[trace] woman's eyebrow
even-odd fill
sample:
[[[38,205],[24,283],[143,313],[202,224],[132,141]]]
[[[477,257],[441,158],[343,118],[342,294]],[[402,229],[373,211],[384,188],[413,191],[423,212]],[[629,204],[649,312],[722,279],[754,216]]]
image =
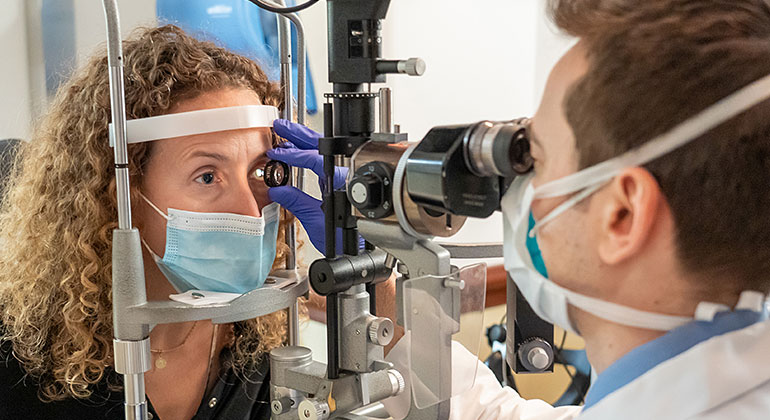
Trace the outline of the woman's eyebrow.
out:
[[[226,162],[230,160],[228,157],[222,154],[214,152],[210,152],[199,150],[191,153],[186,157],[188,158],[203,157],[218,160],[224,162]]]
[[[263,160],[267,158],[267,150],[269,150],[270,149],[266,149],[265,151],[261,153],[253,159],[252,160],[252,164]]]

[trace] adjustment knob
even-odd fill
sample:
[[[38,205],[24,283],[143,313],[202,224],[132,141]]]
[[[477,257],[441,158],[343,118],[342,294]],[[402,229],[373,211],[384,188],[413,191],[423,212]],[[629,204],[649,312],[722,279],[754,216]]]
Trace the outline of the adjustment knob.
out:
[[[392,397],[401,394],[405,389],[405,381],[403,375],[398,371],[394,369],[388,370],[388,375],[391,382]]]
[[[398,64],[398,69],[400,73],[406,74],[410,76],[421,76],[425,73],[426,69],[426,65],[425,61],[420,58],[409,58],[411,59],[400,61]]]
[[[380,219],[388,216],[393,213],[392,200],[392,167],[384,162],[373,161],[368,162],[357,169],[349,184],[347,191],[349,200],[362,216],[371,219]]]
[[[379,207],[382,203],[384,198],[384,186],[382,181],[376,174],[371,173],[360,176],[355,176],[350,183],[350,197],[356,207],[362,209],[371,209]]]
[[[529,372],[543,372],[553,365],[554,355],[553,349],[547,341],[538,337],[534,337],[521,344],[517,351],[519,360],[524,368]]]
[[[271,410],[273,414],[278,415],[283,414],[289,411],[293,405],[293,400],[287,397],[281,397],[273,400],[271,404]]]
[[[329,406],[326,402],[306,399],[299,404],[298,411],[298,416],[300,420],[325,420],[329,418],[330,414]]]
[[[543,370],[547,368],[550,364],[550,358],[546,351],[543,348],[537,347],[530,350],[527,357],[532,366],[539,370]]]
[[[394,323],[388,318],[377,317],[369,324],[368,331],[368,336],[372,343],[382,346],[386,346],[391,342],[394,335]]]

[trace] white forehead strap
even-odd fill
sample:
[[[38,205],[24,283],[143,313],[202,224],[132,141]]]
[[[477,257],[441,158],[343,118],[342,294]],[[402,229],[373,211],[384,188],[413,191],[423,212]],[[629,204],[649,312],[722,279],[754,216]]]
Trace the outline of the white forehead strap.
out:
[[[279,118],[279,113],[277,107],[264,105],[241,106],[209,109],[170,114],[131,120],[126,121],[126,138],[128,144],[185,136],[230,130],[254,128],[272,127],[274,120]],[[110,146],[114,147],[113,123],[110,123]]]

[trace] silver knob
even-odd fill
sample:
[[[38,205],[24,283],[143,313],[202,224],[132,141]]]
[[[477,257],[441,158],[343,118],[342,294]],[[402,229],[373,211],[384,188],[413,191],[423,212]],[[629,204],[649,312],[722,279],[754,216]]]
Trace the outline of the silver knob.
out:
[[[426,69],[426,65],[425,61],[419,58],[411,58],[407,60],[403,60],[399,61],[397,66],[399,73],[403,73],[412,76],[421,76],[425,73]]]
[[[322,401],[305,399],[299,404],[298,411],[299,420],[325,420],[329,418],[330,414],[329,406],[326,402]]]
[[[405,381],[403,376],[397,370],[393,369],[388,369],[388,375],[391,382],[392,388],[392,396],[400,395],[405,389]]]
[[[403,262],[398,262],[396,266],[397,272],[402,275],[408,275],[409,273],[408,265],[407,267]]]
[[[532,337],[520,345],[516,353],[521,364],[527,372],[542,372],[551,367],[554,359],[554,353],[552,347],[548,341],[539,337]]]
[[[369,324],[368,331],[368,336],[372,343],[382,346],[386,346],[392,341],[394,334],[394,323],[388,318],[377,317]]]
[[[282,397],[276,399],[272,401],[271,405],[271,409],[274,415],[278,415],[283,414],[287,412],[292,408],[293,402],[290,398],[286,397]]]
[[[358,204],[365,204],[368,198],[368,193],[366,187],[363,183],[357,183],[352,185],[350,195],[354,202]]]
[[[544,370],[549,366],[551,362],[550,358],[548,354],[543,348],[539,347],[535,347],[528,352],[527,357],[529,361],[532,366],[539,370]]]

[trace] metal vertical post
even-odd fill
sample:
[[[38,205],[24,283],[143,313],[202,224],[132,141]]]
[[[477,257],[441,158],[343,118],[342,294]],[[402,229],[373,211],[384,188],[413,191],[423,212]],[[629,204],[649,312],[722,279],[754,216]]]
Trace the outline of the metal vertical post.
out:
[[[379,131],[382,133],[392,133],[393,128],[392,119],[392,97],[391,88],[384,87],[379,89]]]
[[[149,325],[126,324],[120,321],[125,307],[146,302],[146,293],[144,286],[143,266],[138,231],[132,227],[128,160],[126,134],[125,95],[123,73],[124,66],[118,9],[116,0],[103,0],[103,4],[107,29],[110,97],[112,128],[109,134],[114,139],[114,160],[117,189],[118,227],[113,232],[113,309],[115,370],[124,375],[125,418],[129,420],[146,420],[148,416],[145,392],[144,372],[149,371],[150,361]]]
[[[305,124],[306,110],[306,52],[304,28],[300,19],[295,13],[278,16],[278,27],[281,70],[281,84],[284,88],[284,113],[283,118],[291,121],[293,117],[293,94],[292,61],[290,19],[296,26],[298,37],[298,120],[299,124]],[[286,269],[296,269],[297,238],[296,225],[292,223],[287,226],[285,234],[289,252],[286,261]],[[298,304],[294,303],[288,310],[288,345],[299,345],[299,313]],[[296,167],[291,175],[292,185],[301,190],[304,188],[304,170]],[[276,3],[285,6],[285,1],[277,0]]]

